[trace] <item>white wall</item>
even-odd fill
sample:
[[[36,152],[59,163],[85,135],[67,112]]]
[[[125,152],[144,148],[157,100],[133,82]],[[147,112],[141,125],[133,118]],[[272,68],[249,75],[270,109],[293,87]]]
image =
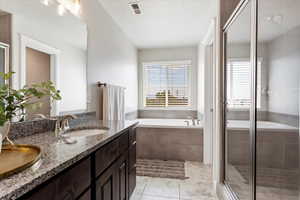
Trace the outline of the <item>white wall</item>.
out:
[[[98,0],[88,0],[82,1],[83,7],[83,15],[88,25],[88,65],[87,70],[88,92],[88,110],[93,111],[98,110],[98,94],[96,84],[98,81],[121,86],[126,87],[125,96],[125,112],[136,111],[138,103],[137,56],[137,51],[135,47],[104,9]]]
[[[198,70],[197,76],[198,80],[197,85],[197,100],[198,98],[197,107],[198,115],[201,115],[197,117],[203,117],[205,110],[205,104],[204,106],[205,99],[204,95],[205,91],[205,65],[206,51],[206,46],[201,43],[198,46],[198,66],[197,72]]]
[[[165,48],[143,49],[139,49],[138,53],[139,67],[139,102],[139,109],[144,109],[143,106],[143,95],[142,97],[143,91],[143,82],[142,78],[143,68],[142,63],[147,62],[171,61],[190,60],[192,61],[192,69],[191,74],[192,74],[191,78],[192,86],[192,97],[191,106],[190,110],[197,110],[197,75],[197,68],[198,64],[197,55],[198,51],[197,46],[194,46],[190,47],[185,47],[169,48]],[[172,110],[176,110],[174,109],[172,108]]]
[[[299,92],[300,70],[300,45],[299,41],[300,35],[300,27],[298,27],[273,40],[268,44],[269,56],[269,89],[268,93],[269,97],[269,111],[274,112],[293,115],[299,115]]]
[[[13,87],[18,88],[20,87],[20,52],[20,34],[22,34],[46,44],[61,51],[59,75],[59,90],[61,90],[62,100],[60,103],[60,112],[82,110],[86,110],[86,51],[85,47],[86,39],[86,28],[85,24],[73,16],[58,16],[54,7],[44,7],[39,1],[31,0],[22,1],[18,0],[0,0],[0,9],[13,14],[12,53],[12,69],[16,74],[13,79]]]

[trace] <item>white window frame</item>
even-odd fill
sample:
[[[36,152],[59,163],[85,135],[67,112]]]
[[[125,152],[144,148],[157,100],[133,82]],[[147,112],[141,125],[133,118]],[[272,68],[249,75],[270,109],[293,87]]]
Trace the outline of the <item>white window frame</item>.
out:
[[[262,72],[263,58],[259,58],[258,57],[257,62],[260,63],[257,67],[257,72],[258,88],[259,86],[257,93],[257,109],[261,109],[262,103],[262,92],[261,94],[262,86]],[[229,104],[227,105],[230,110],[247,110],[251,107],[248,105],[231,105]],[[250,60],[246,58],[231,58],[230,57],[229,62],[239,61],[242,62],[249,61],[249,65],[250,64]],[[229,86],[227,84],[227,87],[232,87],[231,85]]]
[[[192,71],[193,65],[192,60],[177,60],[173,61],[168,61],[148,62],[143,62],[142,65],[142,72],[143,70],[142,77],[142,109],[145,110],[183,110],[192,109],[192,101],[193,103],[192,94]],[[150,107],[146,106],[146,97],[145,99],[147,88],[147,77],[146,73],[145,66],[152,65],[170,65],[172,64],[178,64],[189,65],[188,74],[188,105],[186,106],[175,106],[155,107]]]

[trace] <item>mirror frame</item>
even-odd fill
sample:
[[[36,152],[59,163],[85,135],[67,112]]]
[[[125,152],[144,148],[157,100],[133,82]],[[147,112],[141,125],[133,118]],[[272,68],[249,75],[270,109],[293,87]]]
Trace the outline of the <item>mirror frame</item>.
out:
[[[0,43],[0,48],[3,49],[4,49],[4,57],[5,55],[4,64],[4,73],[8,73],[9,71],[9,58],[10,60],[9,56],[10,46],[8,44],[1,42]],[[4,82],[5,84],[9,84],[9,80],[5,80]]]

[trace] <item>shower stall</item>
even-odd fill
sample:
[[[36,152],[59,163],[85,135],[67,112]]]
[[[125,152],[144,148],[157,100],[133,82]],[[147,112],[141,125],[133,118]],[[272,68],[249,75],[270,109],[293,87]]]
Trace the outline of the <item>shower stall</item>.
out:
[[[252,200],[300,200],[299,177],[299,109],[300,65],[300,0],[243,0],[237,7],[223,28],[224,44],[224,66],[223,70],[224,84],[224,104],[223,108],[224,118],[224,183],[231,199]]]

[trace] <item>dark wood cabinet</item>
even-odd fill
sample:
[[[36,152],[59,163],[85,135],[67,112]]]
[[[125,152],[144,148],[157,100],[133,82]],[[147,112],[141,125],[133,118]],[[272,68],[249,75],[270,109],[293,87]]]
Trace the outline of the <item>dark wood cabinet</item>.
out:
[[[127,200],[129,195],[128,192],[128,159],[125,152],[125,154],[123,155],[110,167],[97,179],[96,184],[96,200]]]
[[[79,198],[78,200],[91,200],[91,189],[90,189],[87,191],[80,197]]]
[[[117,186],[117,179],[115,167],[113,166],[108,169],[100,176],[96,182],[96,200],[117,200],[117,194],[115,190],[115,189]]]
[[[128,191],[129,197],[131,196],[136,186],[136,149],[136,128],[131,128],[129,132],[129,143],[130,141],[129,147],[129,151],[128,149],[129,154],[128,156],[129,162],[128,171],[129,169],[128,178],[128,182],[129,186],[128,187]]]
[[[133,128],[124,132],[118,137],[100,148],[87,157],[76,163],[37,188],[20,198],[26,200],[95,200],[128,200],[135,187],[136,177],[135,167],[136,159],[135,137],[133,135],[134,131]]]

